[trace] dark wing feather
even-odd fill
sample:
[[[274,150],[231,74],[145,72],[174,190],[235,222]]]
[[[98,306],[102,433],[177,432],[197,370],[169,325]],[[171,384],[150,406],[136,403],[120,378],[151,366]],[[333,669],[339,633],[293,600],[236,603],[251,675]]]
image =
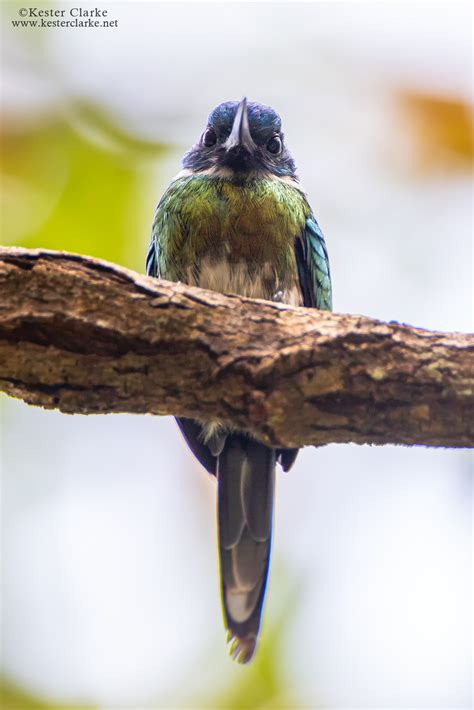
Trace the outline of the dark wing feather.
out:
[[[315,218],[311,216],[306,221],[305,228],[295,241],[295,249],[300,285],[302,292],[304,306],[332,311],[332,292],[328,253],[322,232]]]
[[[299,449],[294,448],[292,449],[279,449],[277,453],[277,459],[281,466],[284,472],[288,472],[293,465],[297,457]]]
[[[202,428],[199,423],[191,419],[180,417],[176,417],[177,423],[190,449],[204,468],[210,473],[216,475],[217,459],[211,452],[207,444],[203,442]]]
[[[152,236],[146,258],[146,272],[148,276],[159,277],[160,275],[158,272],[158,253],[157,255],[158,243]]]

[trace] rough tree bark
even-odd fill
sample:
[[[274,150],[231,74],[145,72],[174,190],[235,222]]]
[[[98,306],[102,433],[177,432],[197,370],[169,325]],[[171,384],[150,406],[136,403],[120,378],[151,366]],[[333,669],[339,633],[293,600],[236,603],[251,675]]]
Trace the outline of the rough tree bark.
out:
[[[183,415],[202,419],[219,418],[225,424],[251,431],[265,442],[282,446],[318,445],[333,442],[420,444],[434,446],[473,447],[474,431],[474,336],[439,333],[352,315],[332,314],[220,294],[145,277],[109,263],[67,253],[9,248],[0,250],[0,389],[33,405],[79,414],[122,412]]]

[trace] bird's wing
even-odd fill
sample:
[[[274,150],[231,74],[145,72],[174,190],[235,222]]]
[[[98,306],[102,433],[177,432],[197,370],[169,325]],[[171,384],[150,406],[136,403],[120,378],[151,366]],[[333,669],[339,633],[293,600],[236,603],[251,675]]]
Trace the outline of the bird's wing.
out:
[[[166,276],[160,272],[160,239],[163,235],[161,233],[163,227],[166,223],[164,220],[163,209],[163,205],[170,190],[169,188],[162,197],[159,202],[156,209],[152,226],[150,242],[146,258],[146,271],[147,275],[159,278]]]
[[[159,261],[158,258],[158,251],[159,247],[157,242],[152,236],[146,258],[146,272],[148,276],[156,277],[160,277],[158,266]]]
[[[190,449],[201,464],[208,472],[214,475],[216,474],[217,460],[217,456],[213,454],[209,446],[205,443],[201,424],[191,419],[180,417],[175,417],[184,438]]]
[[[153,223],[150,243],[146,258],[146,272],[148,276],[159,278],[166,278],[167,274],[160,269],[160,241],[166,234],[168,227],[166,211],[168,197],[172,191],[170,187],[158,204]],[[217,458],[205,442],[201,425],[190,419],[177,417],[176,420],[185,439],[192,452],[207,471],[212,474],[216,473]],[[175,216],[172,221],[174,229],[182,227]]]
[[[332,290],[328,254],[323,234],[315,218],[312,214],[306,221],[304,229],[295,242],[295,249],[299,280],[303,298],[304,307],[311,307],[329,311],[332,310]]]
[[[175,178],[161,198],[156,209],[152,226],[150,243],[146,260],[146,267],[147,275],[176,281],[181,280],[183,275],[174,260],[173,256],[180,253],[185,244],[187,233],[185,222],[182,213],[182,205],[186,195],[186,191],[190,178]]]

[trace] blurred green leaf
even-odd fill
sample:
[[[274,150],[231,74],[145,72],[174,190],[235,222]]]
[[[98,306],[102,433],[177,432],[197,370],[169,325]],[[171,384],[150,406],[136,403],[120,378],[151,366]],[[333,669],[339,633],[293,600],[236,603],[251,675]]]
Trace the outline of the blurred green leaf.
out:
[[[129,136],[92,107],[83,105],[70,108],[65,115],[47,119],[18,131],[4,122],[5,131],[1,168],[3,185],[2,226],[2,241],[7,244],[73,251],[103,258],[143,271],[149,233],[158,194],[151,194],[157,162],[168,152],[164,145],[145,142]]]
[[[73,704],[75,705],[56,704],[51,701],[37,698],[21,689],[16,685],[5,679],[0,679],[0,703],[2,710],[93,710],[91,706],[81,705]]]

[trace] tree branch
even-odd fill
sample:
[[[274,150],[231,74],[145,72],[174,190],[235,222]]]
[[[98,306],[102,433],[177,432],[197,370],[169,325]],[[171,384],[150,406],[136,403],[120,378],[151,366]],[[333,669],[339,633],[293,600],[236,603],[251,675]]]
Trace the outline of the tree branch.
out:
[[[463,334],[443,334],[358,316],[327,313],[210,292],[180,284],[151,279],[106,262],[67,253],[3,247],[0,251],[0,389],[31,404],[79,414],[120,412],[182,415],[202,419],[218,418],[227,425],[251,431],[265,442],[282,446],[318,445],[333,442],[420,444],[434,446],[467,447],[474,446],[474,337]]]

